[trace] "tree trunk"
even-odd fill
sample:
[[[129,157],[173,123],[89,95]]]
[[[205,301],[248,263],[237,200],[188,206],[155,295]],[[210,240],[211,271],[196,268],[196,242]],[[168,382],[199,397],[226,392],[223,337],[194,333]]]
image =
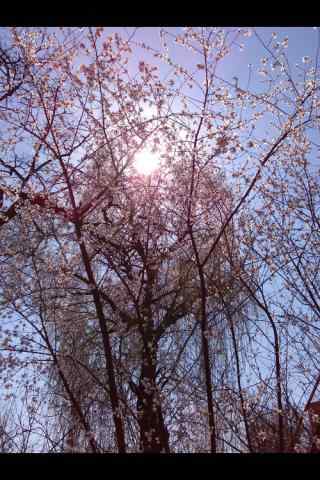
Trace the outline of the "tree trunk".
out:
[[[169,435],[163,419],[161,404],[156,385],[156,375],[155,348],[152,350],[148,345],[143,350],[143,354],[141,371],[139,383],[137,390],[137,408],[139,421],[141,450],[145,453],[170,453],[169,444]]]

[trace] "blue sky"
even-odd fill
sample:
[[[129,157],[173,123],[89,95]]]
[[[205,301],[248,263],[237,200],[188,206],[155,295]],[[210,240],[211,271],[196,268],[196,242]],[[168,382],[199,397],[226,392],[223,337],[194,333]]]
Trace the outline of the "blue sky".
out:
[[[289,38],[289,46],[287,50],[290,63],[294,64],[298,62],[301,66],[302,57],[308,55],[313,57],[316,53],[319,30],[312,27],[256,27],[256,30],[265,42],[267,43],[273,32],[277,35],[276,41],[281,42],[287,37]],[[248,70],[248,64],[252,64],[254,69],[261,66],[260,62],[262,50],[261,46],[253,34],[251,37],[240,37],[238,41],[239,45],[243,44],[245,49],[235,48],[234,53],[221,62],[221,72],[231,80],[235,74],[246,79]],[[130,36],[135,30],[134,39],[137,41],[144,42],[148,45],[158,48],[160,47],[160,28],[156,27],[139,27],[136,31],[133,27],[123,28],[110,27],[105,29],[105,34],[116,32],[124,36]],[[174,53],[174,58],[182,64],[191,66],[192,62],[192,56],[183,48],[177,46],[173,50],[169,44],[170,51]],[[164,29],[174,35],[181,33],[181,27],[169,27]],[[226,27],[225,31],[232,31],[237,29],[237,27]],[[247,30],[253,30],[249,26]]]

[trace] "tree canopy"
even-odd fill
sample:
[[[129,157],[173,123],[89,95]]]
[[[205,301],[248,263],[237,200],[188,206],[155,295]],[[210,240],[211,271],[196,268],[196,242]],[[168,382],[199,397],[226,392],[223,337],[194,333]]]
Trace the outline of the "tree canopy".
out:
[[[207,28],[115,29],[89,28],[4,28],[0,34],[0,346],[1,388],[0,443],[2,452],[244,452],[307,452],[319,447],[319,439],[305,412],[318,397],[320,296],[319,291],[320,230],[319,127],[319,48],[293,65],[289,39],[254,28]],[[256,55],[259,66],[238,60],[239,49]],[[150,33],[160,33],[157,42]]]

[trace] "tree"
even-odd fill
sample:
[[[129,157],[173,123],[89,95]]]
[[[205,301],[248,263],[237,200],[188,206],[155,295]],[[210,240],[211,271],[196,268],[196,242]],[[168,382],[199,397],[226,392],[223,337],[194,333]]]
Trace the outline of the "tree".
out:
[[[76,29],[5,29],[0,44],[0,115],[1,127],[0,231],[2,246],[0,265],[1,307],[8,326],[3,332],[2,369],[6,386],[19,368],[26,372],[25,383],[34,375],[41,379],[33,397],[45,396],[48,404],[29,421],[28,441],[10,443],[10,449],[29,449],[36,435],[45,451],[130,452],[222,451],[293,450],[304,432],[302,411],[314,400],[320,380],[315,355],[318,349],[318,266],[319,248],[318,173],[312,162],[317,146],[315,138],[319,122],[318,64],[304,56],[301,79],[292,73],[286,51],[288,40],[265,42],[259,31],[243,29],[187,28],[182,31],[160,29],[161,49],[139,42],[136,29],[127,37],[99,28]],[[271,62],[263,56],[261,72],[267,82],[259,82],[250,66],[247,81],[220,77],[220,68],[238,50],[240,38],[255,44]],[[176,48],[191,52],[185,65],[179,63]],[[157,161],[150,170],[139,170],[138,157],[143,163]],[[24,424],[28,409],[25,401],[18,416]],[[267,432],[269,444],[259,442],[261,430]]]

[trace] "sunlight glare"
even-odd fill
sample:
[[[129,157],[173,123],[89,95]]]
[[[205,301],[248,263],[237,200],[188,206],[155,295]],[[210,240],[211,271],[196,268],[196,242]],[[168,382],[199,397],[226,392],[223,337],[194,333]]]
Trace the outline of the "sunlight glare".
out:
[[[147,150],[143,150],[136,154],[134,164],[136,170],[141,174],[148,175],[152,173],[159,165],[159,156]]]

